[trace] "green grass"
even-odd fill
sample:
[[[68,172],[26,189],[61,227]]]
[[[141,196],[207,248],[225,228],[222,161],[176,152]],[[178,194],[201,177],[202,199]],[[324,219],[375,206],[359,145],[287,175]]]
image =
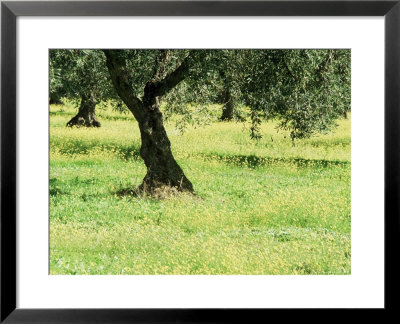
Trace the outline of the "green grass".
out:
[[[139,156],[140,140],[137,124],[129,114],[121,114],[105,108],[97,113],[102,125],[100,129],[66,128],[65,124],[76,112],[76,108],[67,105],[50,107],[50,274],[351,274],[350,161],[350,119],[338,121],[339,126],[334,133],[299,141],[293,146],[287,133],[276,131],[276,122],[262,124],[263,138],[258,141],[250,140],[248,126],[233,122],[216,122],[200,128],[189,127],[184,134],[176,131],[173,121],[166,125],[174,155],[195,188],[196,196],[185,194],[160,200],[117,195],[118,189],[139,186],[145,174],[145,166]]]

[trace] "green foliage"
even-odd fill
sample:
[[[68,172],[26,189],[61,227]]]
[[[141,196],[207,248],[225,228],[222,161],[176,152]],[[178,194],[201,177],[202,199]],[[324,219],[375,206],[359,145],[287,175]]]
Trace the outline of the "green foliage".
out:
[[[48,51],[50,58],[49,63],[50,69],[50,93],[54,93],[61,92],[64,97],[76,100],[76,104],[78,105],[83,94],[90,94],[98,101],[111,98],[115,99],[119,99],[115,92],[111,83],[108,71],[105,65],[105,58],[102,51],[96,50],[66,49],[53,49]]]
[[[139,157],[140,135],[132,115],[115,112],[109,104],[98,112],[103,123],[101,129],[72,129],[63,127],[75,112],[74,106],[50,106],[50,274],[346,274],[351,274],[351,210],[350,119],[337,121],[339,126],[334,133],[297,141],[296,147],[292,147],[289,130],[276,133],[277,121],[261,122],[258,131],[264,136],[257,141],[252,141],[248,135],[250,124],[246,128],[236,122],[211,122],[208,126],[196,129],[189,125],[184,135],[176,131],[174,119],[166,125],[174,155],[194,184],[196,195],[179,195],[162,200],[116,195],[120,189],[135,187],[140,184],[147,169]]]
[[[281,120],[279,127],[289,131],[292,139],[308,137],[317,133],[329,131],[335,124],[335,120],[343,115],[343,110],[349,110],[350,104],[350,50],[233,50],[229,51],[225,73],[230,76],[230,83],[237,101],[252,108],[251,118],[253,122],[252,137],[259,138],[257,128],[262,118],[277,118]]]
[[[193,67],[190,75],[165,97],[167,117],[176,114],[184,115],[188,113],[186,108],[189,103],[194,103],[204,111],[209,104],[217,101],[217,97],[224,87],[229,87],[231,96],[237,106],[250,106],[252,124],[251,137],[258,140],[261,135],[258,130],[262,119],[277,119],[281,121],[278,127],[285,130],[290,130],[290,136],[292,140],[330,131],[335,126],[335,120],[343,116],[344,111],[350,111],[350,50],[330,50],[200,50],[203,54],[203,60]]]
[[[50,93],[58,93],[63,86],[62,79],[62,72],[61,68],[57,67],[57,64],[53,61],[55,60],[50,60],[49,65],[49,79]]]
[[[252,121],[251,138],[260,139],[259,126],[262,119],[280,119],[278,128],[290,131],[291,139],[304,138],[329,131],[335,126],[335,120],[350,110],[350,50],[331,49],[327,50],[198,50],[141,50],[117,50],[118,58],[124,61],[132,92],[138,98],[143,98],[144,90],[149,82],[157,82],[176,71],[187,58],[191,59],[185,79],[169,90],[162,96],[165,118],[171,118],[175,115],[181,116],[180,128],[212,119],[212,111],[208,110],[209,105],[218,101],[218,97],[224,87],[229,87],[230,93],[236,105],[250,107]],[[95,90],[98,98],[115,97],[105,64],[105,58],[102,50],[50,50],[50,91],[54,91],[61,86],[73,98],[83,91]],[[187,107],[197,108],[195,112]]]

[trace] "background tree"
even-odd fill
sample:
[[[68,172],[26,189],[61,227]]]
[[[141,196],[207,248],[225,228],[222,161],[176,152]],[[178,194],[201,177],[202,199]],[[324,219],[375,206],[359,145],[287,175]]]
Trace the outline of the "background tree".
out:
[[[235,109],[240,101],[238,97],[240,97],[240,91],[237,87],[240,83],[234,80],[236,71],[234,70],[236,66],[231,60],[234,52],[227,50],[223,50],[214,54],[216,62],[218,66],[218,76],[221,83],[220,98],[220,102],[222,105],[222,113],[220,119],[222,121],[229,121],[235,119],[242,121],[244,121],[243,117],[239,115]]]
[[[229,121],[233,119],[234,115],[234,100],[231,94],[230,83],[226,76],[225,72],[224,71],[220,71],[220,75],[223,83],[221,94],[221,102],[223,106],[222,109],[222,114],[220,118],[220,120],[225,121]]]
[[[290,135],[293,140],[308,137],[317,133],[330,131],[335,125],[335,120],[344,116],[346,111],[350,111],[350,50],[209,50],[202,71],[197,72],[196,79],[186,79],[167,96],[168,113],[185,113],[187,105],[194,102],[198,104],[204,103],[223,102],[228,100],[219,98],[229,87],[229,101],[235,106],[247,107],[252,124],[250,129],[252,138],[260,138],[259,125],[262,120],[277,119],[281,121],[279,127],[290,131]],[[231,107],[224,105],[221,119],[226,116],[229,120]],[[237,116],[233,108],[235,118],[243,121],[243,117]]]
[[[240,99],[243,103],[251,108],[251,117],[252,123],[251,136],[257,139],[260,135],[258,126],[262,120],[273,118],[281,120],[280,128],[289,130],[292,140],[309,137],[317,133],[326,132],[330,130],[336,125],[335,121],[343,116],[343,111],[350,108],[350,50],[239,50],[230,52],[234,75],[233,80],[238,83],[237,87],[240,91]]]
[[[251,137],[260,138],[259,125],[263,119],[275,118],[281,120],[280,128],[290,130],[291,140],[308,137],[316,133],[329,131],[334,126],[336,121],[350,105],[350,52],[346,50],[103,50],[107,58],[106,62],[115,89],[119,96],[123,100],[138,122],[140,130],[142,143],[140,154],[147,168],[147,173],[139,190],[152,191],[163,186],[171,186],[179,190],[193,191],[193,186],[174,159],[171,150],[171,145],[164,127],[162,114],[160,108],[163,98],[172,112],[174,104],[181,112],[190,103],[205,103],[215,100],[219,71],[224,70],[225,76],[230,82],[230,90],[236,102],[249,107],[251,120]]]
[[[105,58],[101,51],[97,50],[63,50],[50,50],[50,99],[62,95],[70,99],[79,100],[79,109],[77,115],[72,118],[67,124],[67,126],[75,126],[100,127],[101,125],[96,116],[95,109],[98,102],[102,100],[113,98],[118,98],[111,83],[108,71],[105,64]]]

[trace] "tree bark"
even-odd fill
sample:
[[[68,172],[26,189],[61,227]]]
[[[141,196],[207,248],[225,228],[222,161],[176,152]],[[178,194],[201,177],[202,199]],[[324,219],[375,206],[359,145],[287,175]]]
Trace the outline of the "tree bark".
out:
[[[66,126],[70,127],[75,126],[96,127],[100,127],[101,125],[97,118],[95,114],[96,100],[92,95],[82,95],[81,103],[79,109],[78,114],[69,121]]]
[[[222,103],[223,105],[222,110],[222,114],[220,118],[221,121],[229,121],[233,119],[234,111],[234,104],[230,89],[230,83],[227,78],[224,70],[220,70],[219,73],[221,79],[223,83]]]
[[[220,118],[220,120],[225,121],[229,121],[233,119],[234,106],[232,97],[231,96],[230,92],[229,87],[226,87],[224,88],[223,99],[224,97],[223,102],[222,114]]]
[[[140,155],[143,159],[147,168],[147,172],[142,184],[140,185],[139,190],[147,192],[152,192],[158,188],[165,186],[175,188],[179,191],[186,191],[193,192],[193,188],[192,184],[185,175],[183,171],[174,159],[171,149],[171,145],[163,124],[163,117],[158,104],[143,108],[146,112],[144,120],[140,121],[139,125],[141,136],[141,144]],[[153,101],[157,102],[158,98]]]
[[[174,87],[184,76],[185,62],[173,72],[162,80],[156,83],[149,81],[146,85],[143,100],[138,99],[133,93],[130,84],[130,75],[123,60],[117,51],[113,50],[104,50],[107,60],[107,66],[114,86],[119,96],[124,102],[135,118],[138,122],[141,136],[141,143],[140,156],[142,157],[147,168],[147,173],[138,189],[138,192],[157,193],[157,191],[166,187],[171,187],[178,191],[184,191],[193,192],[193,188],[192,184],[188,179],[174,158],[171,149],[171,145],[164,126],[162,114],[159,108],[159,97],[167,91],[170,86]]]

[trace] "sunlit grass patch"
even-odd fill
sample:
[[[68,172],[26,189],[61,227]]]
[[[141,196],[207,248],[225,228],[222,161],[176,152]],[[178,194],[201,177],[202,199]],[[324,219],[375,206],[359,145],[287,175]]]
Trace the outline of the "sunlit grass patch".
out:
[[[312,230],[306,228],[302,230],[287,228],[277,230],[249,229],[210,233],[205,231],[189,232],[183,229],[158,225],[128,222],[107,226],[77,226],[72,224],[62,225],[55,224],[52,228],[51,235],[60,246],[52,246],[53,256],[51,262],[51,274],[58,274],[256,274],[350,274],[350,237],[339,233],[327,232],[322,229]]]
[[[338,120],[339,128],[332,134],[292,142],[285,132],[276,133],[276,122],[262,124],[263,138],[258,141],[250,140],[247,128],[236,122],[216,122],[200,128],[189,127],[185,133],[176,132],[173,123],[166,124],[175,157],[194,186],[196,194],[170,195],[164,199],[119,194],[122,189],[138,188],[147,170],[139,155],[140,137],[137,124],[130,115],[124,115],[105,108],[97,113],[102,126],[98,129],[68,128],[64,125],[77,112],[73,106],[51,106],[50,123],[50,174],[49,185],[50,207],[50,274],[349,274],[351,270],[351,208],[350,193],[351,163],[350,120]]]

